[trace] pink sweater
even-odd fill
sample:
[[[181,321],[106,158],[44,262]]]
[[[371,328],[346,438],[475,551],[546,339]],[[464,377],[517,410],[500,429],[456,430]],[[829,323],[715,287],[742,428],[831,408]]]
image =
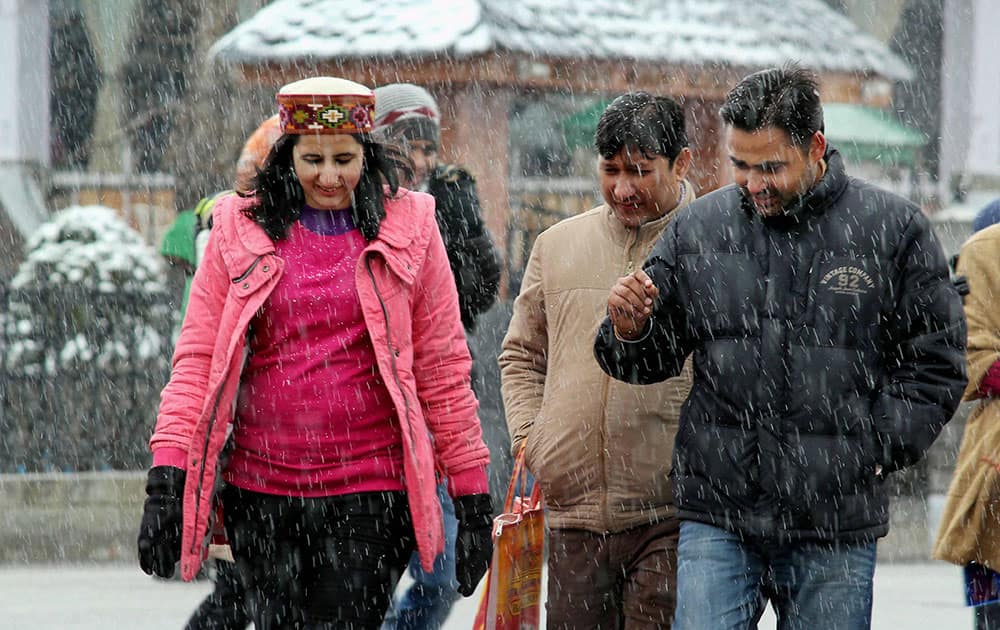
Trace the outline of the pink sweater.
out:
[[[349,209],[334,212],[304,208],[301,220],[290,227],[287,238],[276,243],[276,254],[286,261],[286,270],[263,307],[251,322],[250,357],[241,380],[234,429],[235,448],[223,478],[229,483],[245,489],[270,494],[317,497],[359,492],[403,489],[402,439],[392,400],[378,371],[374,349],[364,321],[353,273],[366,242],[353,223]]]

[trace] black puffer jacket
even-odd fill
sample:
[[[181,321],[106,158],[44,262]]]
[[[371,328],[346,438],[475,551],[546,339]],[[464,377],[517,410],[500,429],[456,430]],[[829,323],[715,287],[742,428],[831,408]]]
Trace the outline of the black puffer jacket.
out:
[[[694,352],[694,385],[681,413],[672,472],[679,517],[703,522],[763,540],[870,541],[888,532],[888,501],[877,466],[888,472],[918,461],[956,409],[966,381],[964,364],[965,328],[960,298],[949,280],[946,261],[925,217],[914,204],[847,176],[839,155],[830,149],[826,175],[792,212],[782,217],[762,218],[732,185],[696,201],[668,227],[645,265],[660,291],[648,336],[637,344],[617,341],[607,319],[598,333],[595,350],[599,363],[612,376],[634,383],[654,383],[679,373],[684,357]]]
[[[474,178],[464,169],[451,165],[439,165],[432,174],[428,184],[428,193],[435,197],[437,221],[443,238],[458,291],[462,321],[467,332],[473,331],[476,317],[490,308],[497,298],[501,269],[500,259],[491,237],[484,224]]]

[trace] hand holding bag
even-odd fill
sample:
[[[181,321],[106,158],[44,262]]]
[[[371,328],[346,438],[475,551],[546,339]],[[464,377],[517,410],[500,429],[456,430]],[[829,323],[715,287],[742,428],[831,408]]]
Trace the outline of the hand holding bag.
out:
[[[475,630],[515,630],[539,628],[542,570],[544,562],[544,514],[539,486],[535,483],[530,495],[526,498],[527,474],[524,463],[524,450],[522,447],[517,456],[503,511],[493,522],[493,556],[487,578],[487,583],[474,626]]]

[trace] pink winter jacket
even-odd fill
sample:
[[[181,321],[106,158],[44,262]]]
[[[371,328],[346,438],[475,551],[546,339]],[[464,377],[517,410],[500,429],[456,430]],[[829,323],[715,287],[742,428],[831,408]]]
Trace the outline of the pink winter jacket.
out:
[[[377,237],[367,245],[356,267],[356,284],[365,320],[376,352],[378,368],[392,398],[402,429],[405,483],[421,565],[428,571],[443,548],[442,518],[436,492],[436,472],[447,476],[451,496],[485,492],[488,457],[477,416],[477,403],[469,384],[471,361],[461,323],[456,289],[435,219],[433,197],[403,190],[394,199],[386,199],[386,214]],[[193,281],[188,309],[175,351],[171,379],[162,393],[155,432],[150,443],[155,462],[186,468],[181,571],[183,580],[193,580],[205,555],[215,514],[213,495],[220,478],[219,455],[227,438],[243,365],[248,325],[281,276],[285,265],[265,232],[241,211],[255,201],[232,195],[217,202],[208,247]]]

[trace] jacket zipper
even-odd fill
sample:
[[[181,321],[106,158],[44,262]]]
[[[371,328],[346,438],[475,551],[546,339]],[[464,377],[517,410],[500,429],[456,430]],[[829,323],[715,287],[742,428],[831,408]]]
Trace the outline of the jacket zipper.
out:
[[[399,376],[396,364],[396,350],[392,344],[390,321],[387,308],[378,288],[375,278],[370,265],[370,258],[365,255],[365,267],[382,311],[386,326],[386,333],[393,379],[403,398],[407,422],[410,426],[412,432],[411,413],[411,409],[409,401]],[[414,457],[416,456],[415,445],[414,441],[411,436],[410,444],[411,452]]]
[[[256,258],[253,262],[241,275],[237,277],[232,279],[232,283],[236,284],[244,280],[251,274],[258,264],[263,257],[262,255]]]
[[[608,473],[607,448],[608,440],[607,433],[609,396],[610,394],[611,378],[605,374],[603,388],[602,421],[600,427],[600,436],[601,442],[600,449],[602,478],[603,478],[602,490],[604,497],[602,504],[602,515],[604,522],[604,530],[611,531],[611,517],[610,494],[608,488]],[[635,265],[631,253],[638,240],[638,229],[628,229],[628,235],[624,249],[625,259],[625,275],[633,273]]]
[[[225,386],[225,380],[218,387],[212,409],[212,413],[208,425],[201,458],[198,463],[199,467],[198,485],[196,491],[196,510],[193,521],[197,524],[200,512],[200,506],[205,474],[207,468],[205,464],[207,460],[208,449],[217,415],[217,411],[222,392]],[[188,550],[195,554],[198,546],[202,541],[192,540],[192,548]]]
[[[216,392],[211,415],[208,425],[202,453],[199,463],[199,472],[196,496],[194,522],[197,523],[200,513],[201,498],[204,485],[204,478],[207,468],[205,464],[207,460],[209,445],[217,415],[218,406],[225,384],[224,378]],[[264,256],[262,255],[257,257],[247,269],[239,276],[231,280],[234,285],[246,279],[254,270]],[[198,545],[204,541],[193,540],[189,552],[196,553]]]

